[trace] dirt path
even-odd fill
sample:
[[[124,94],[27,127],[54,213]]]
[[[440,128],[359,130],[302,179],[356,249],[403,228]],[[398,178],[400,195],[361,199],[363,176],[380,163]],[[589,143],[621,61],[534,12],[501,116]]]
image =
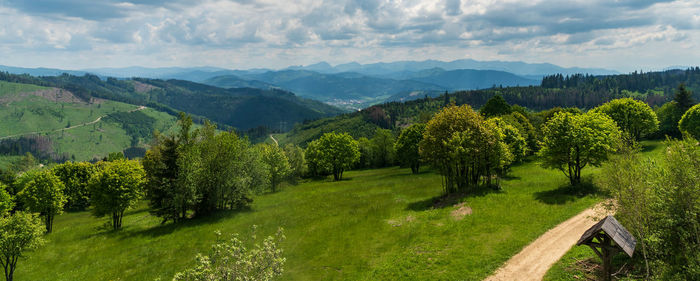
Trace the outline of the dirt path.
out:
[[[577,241],[586,230],[607,214],[603,206],[603,202],[591,208],[587,209],[582,212],[551,229],[527,246],[520,252],[511,258],[492,275],[484,280],[489,281],[522,280],[541,280],[549,268],[563,256]]]
[[[31,135],[45,133],[59,132],[85,126],[94,124],[98,122],[103,118],[107,116],[108,115],[104,115],[99,117],[93,121],[76,125],[65,128],[62,128],[54,130],[40,131],[30,132],[18,134],[7,136],[0,137],[0,140],[10,138],[17,137],[25,135]],[[128,111],[129,112],[139,111],[148,108],[144,106],[139,106],[138,108]]]
[[[277,146],[279,146],[279,144],[277,140],[276,140],[272,134],[270,134],[269,137],[274,141]]]

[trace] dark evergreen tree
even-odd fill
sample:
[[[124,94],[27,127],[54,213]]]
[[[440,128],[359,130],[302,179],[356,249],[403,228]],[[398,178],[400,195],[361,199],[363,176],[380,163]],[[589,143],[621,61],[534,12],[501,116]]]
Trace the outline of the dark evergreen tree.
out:
[[[684,83],[681,83],[678,87],[678,89],[674,98],[674,100],[681,111],[681,112],[685,112],[686,111],[695,104],[695,102],[692,97],[692,93],[688,90],[686,88]]]

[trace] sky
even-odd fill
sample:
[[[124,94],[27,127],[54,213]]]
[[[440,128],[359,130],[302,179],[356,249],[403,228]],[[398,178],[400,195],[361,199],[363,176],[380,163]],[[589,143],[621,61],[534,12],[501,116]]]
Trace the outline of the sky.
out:
[[[212,66],[235,69],[264,68],[281,68],[291,65],[306,65],[322,61],[337,64],[356,61],[362,63],[433,59],[447,61],[461,59],[547,62],[567,67],[599,67],[628,72],[634,70],[657,70],[672,66],[700,65],[700,1],[604,0],[567,1],[559,0],[438,0],[434,1],[330,0],[307,1],[255,0],[0,0],[0,64],[25,67],[50,67],[68,69],[138,66],[155,67],[182,66]]]

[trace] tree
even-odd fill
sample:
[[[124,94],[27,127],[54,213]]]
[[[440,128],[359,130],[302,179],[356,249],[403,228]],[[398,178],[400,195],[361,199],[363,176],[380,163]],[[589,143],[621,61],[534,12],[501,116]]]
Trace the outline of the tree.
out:
[[[290,169],[291,169],[290,176],[292,180],[297,180],[295,179],[300,178],[305,175],[306,171],[306,161],[304,153],[304,150],[300,147],[293,144],[287,144],[284,148],[285,155],[289,161]]]
[[[678,138],[682,137],[678,127],[679,122],[684,114],[678,105],[675,101],[671,101],[664,104],[659,108],[655,111],[659,120],[659,132],[658,132],[661,137],[665,136],[669,136]]]
[[[149,202],[152,214],[162,218],[164,223],[169,220],[178,221],[186,218],[187,212],[195,205],[196,197],[196,187],[194,178],[191,174],[197,170],[197,153],[194,148],[193,140],[196,136],[196,132],[191,132],[192,122],[191,117],[181,113],[177,123],[180,130],[175,134],[165,136],[155,131],[151,147],[144,156],[142,164],[146,174],[145,195]]]
[[[581,180],[581,170],[587,166],[600,166],[619,146],[621,139],[621,134],[615,122],[605,114],[594,112],[589,112],[585,114],[576,115],[566,112],[558,112],[543,126],[543,146],[539,153],[542,158],[542,166],[546,168],[559,169],[569,178],[571,185],[578,185]]]
[[[258,147],[260,152],[262,161],[267,169],[270,177],[270,184],[272,192],[276,192],[277,187],[283,180],[287,178],[291,171],[290,165],[288,159],[284,153],[284,151],[276,145],[266,144],[262,144]]]
[[[89,195],[88,184],[90,178],[95,171],[95,169],[93,165],[87,162],[67,162],[62,164],[58,165],[53,168],[53,172],[65,185],[64,193],[68,199],[64,208],[71,210],[85,210],[89,205],[90,193]]]
[[[696,139],[700,139],[700,104],[699,104],[692,107],[688,110],[685,113],[682,117],[679,123],[678,127],[680,131],[691,136]]]
[[[511,113],[511,108],[509,104],[505,100],[502,96],[496,95],[491,98],[480,108],[480,112],[483,116],[487,118],[504,115]]]
[[[6,215],[11,211],[14,206],[14,203],[11,195],[8,193],[7,188],[8,188],[4,183],[0,183],[0,217],[4,217]]]
[[[37,159],[29,152],[26,152],[24,156],[20,159],[15,162],[11,165],[11,170],[12,170],[16,173],[21,173],[27,171],[28,171],[34,168],[39,164]]]
[[[226,241],[221,238],[221,233],[217,232],[217,241],[212,247],[208,256],[198,254],[196,258],[196,265],[192,268],[176,274],[173,280],[194,281],[236,281],[240,280],[251,281],[256,280],[265,281],[272,280],[281,275],[286,258],[282,257],[283,251],[279,246],[285,238],[281,227],[275,236],[268,236],[261,244],[257,244],[250,248],[246,248],[247,244],[254,243],[256,238],[254,225],[251,241],[243,241],[235,234],[230,240]]]
[[[45,219],[46,232],[51,233],[53,222],[55,215],[63,213],[63,208],[67,200],[64,191],[65,187],[61,180],[49,170],[45,170],[38,173],[28,182],[26,186],[19,195],[25,206],[32,212],[40,213]]]
[[[443,186],[446,193],[452,193],[476,187],[481,183],[490,185],[493,176],[498,176],[498,171],[510,156],[506,145],[502,143],[500,130],[485,126],[483,118],[467,105],[459,106],[452,106],[444,108],[430,120],[426,126],[423,138],[419,145],[420,155],[438,169],[443,177]]]
[[[356,167],[362,169],[368,168],[372,167],[375,157],[371,142],[368,138],[364,137],[360,137],[357,141],[360,154],[360,158],[357,162]]]
[[[659,122],[655,113],[646,103],[629,98],[623,98],[610,101],[594,109],[592,111],[603,113],[612,118],[624,134],[634,141],[639,141],[641,138],[657,131]]]
[[[396,155],[402,165],[405,165],[410,167],[413,174],[417,174],[419,171],[421,160],[419,152],[419,144],[423,137],[426,125],[421,123],[417,123],[408,127],[402,131],[395,145]]]
[[[40,219],[34,214],[21,212],[17,212],[12,215],[0,218],[0,263],[4,268],[5,277],[7,281],[12,281],[15,269],[20,258],[24,257],[25,252],[40,247],[44,242],[42,236],[44,229]]]
[[[681,112],[685,112],[695,104],[695,102],[692,97],[692,93],[686,89],[685,85],[682,82],[678,87],[678,89],[675,95],[674,100],[678,106]]]
[[[522,161],[528,153],[528,149],[526,140],[521,135],[518,129],[508,123],[502,119],[498,117],[494,117],[487,120],[487,125],[491,127],[497,127],[503,135],[502,140],[507,146],[508,144],[509,151],[512,155],[515,161]]]
[[[349,134],[345,133],[338,134],[334,132],[323,134],[319,139],[311,142],[307,148],[307,154],[309,162],[309,169],[319,172],[328,171],[332,173],[336,182],[342,179],[343,172],[347,169],[351,168],[353,164],[359,160],[360,154],[358,144]]]
[[[96,216],[100,217],[106,215],[111,215],[112,226],[115,231],[122,227],[122,221],[125,210],[135,205],[142,196],[145,182],[145,172],[139,162],[132,160],[116,160],[116,161],[105,163],[104,168],[96,173],[91,179],[89,185],[92,196],[93,212]]]
[[[377,128],[374,136],[371,140],[372,148],[374,156],[374,163],[375,167],[385,167],[391,165],[393,165],[395,152],[394,147],[395,140],[390,130],[385,129]]]

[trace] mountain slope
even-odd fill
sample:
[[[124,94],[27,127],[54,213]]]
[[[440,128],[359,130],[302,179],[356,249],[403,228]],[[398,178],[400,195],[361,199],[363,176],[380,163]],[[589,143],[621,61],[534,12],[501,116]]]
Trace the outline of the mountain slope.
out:
[[[70,91],[78,98],[87,101],[93,98],[105,99],[137,105],[143,105],[176,115],[180,110],[209,119],[223,125],[232,126],[243,130],[260,126],[265,126],[278,128],[280,122],[285,122],[290,126],[297,122],[340,114],[342,110],[320,102],[300,98],[292,93],[276,89],[268,90],[245,88],[227,89],[181,80],[163,80],[139,78],[124,80],[110,78],[103,80],[94,75],[75,76],[67,75],[44,77],[35,77],[23,75],[14,75],[0,72],[0,80],[60,88]]]
[[[81,161],[104,157],[111,152],[123,151],[130,152],[143,152],[151,138],[152,130],[171,131],[175,125],[175,117],[166,113],[143,107],[113,101],[98,99],[84,100],[64,89],[0,81],[0,118],[6,122],[0,122],[0,156],[5,157],[22,154],[29,152],[42,159],[50,159],[58,161],[71,160]]]

